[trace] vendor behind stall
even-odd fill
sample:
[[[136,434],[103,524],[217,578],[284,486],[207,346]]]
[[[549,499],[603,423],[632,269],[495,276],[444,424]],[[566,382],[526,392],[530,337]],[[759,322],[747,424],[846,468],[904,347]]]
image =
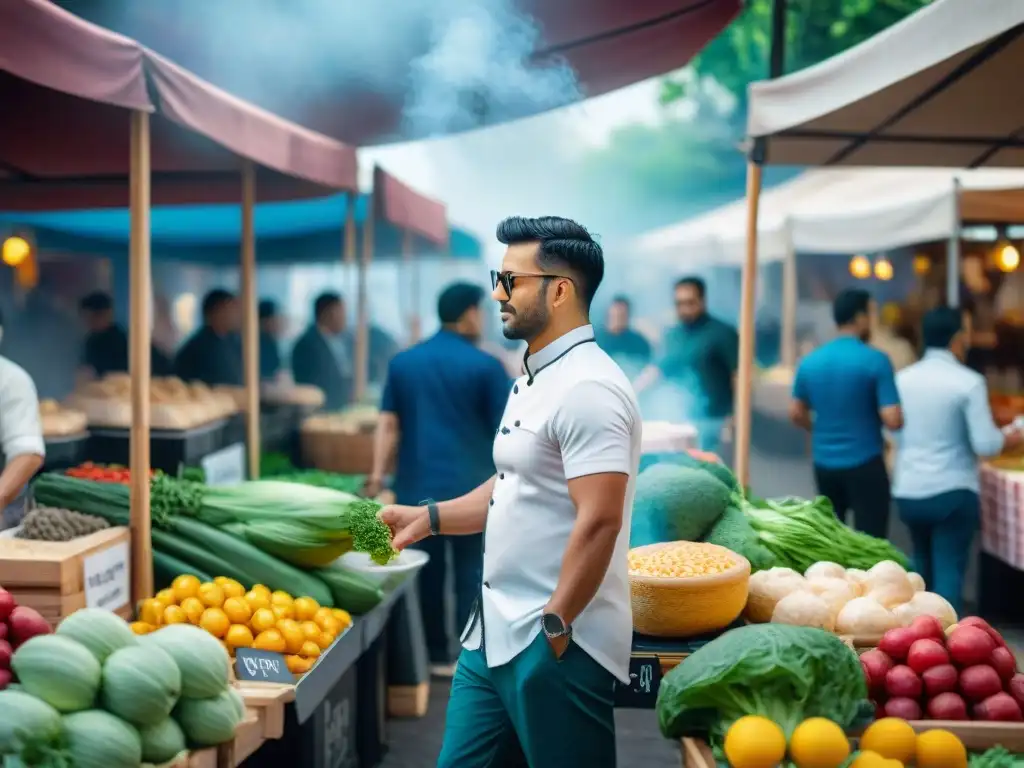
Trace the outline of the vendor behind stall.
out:
[[[266,299],[259,302],[258,312],[260,326],[259,345],[260,379],[264,381],[271,381],[277,379],[282,371],[282,363],[279,346],[279,341],[282,330],[283,322],[276,302]]]
[[[314,303],[314,321],[294,345],[291,357],[293,377],[297,384],[316,386],[325,393],[325,405],[328,410],[339,410],[348,405],[352,395],[353,371],[349,348],[344,334],[346,327],[346,318],[344,302],[338,293],[326,292],[317,297]]]
[[[88,332],[84,342],[81,364],[87,377],[101,378],[111,373],[120,373],[129,371],[129,349],[127,333],[114,321],[114,306],[112,297],[105,292],[97,291],[86,295],[79,303],[79,312]],[[167,376],[173,374],[172,360],[154,345],[151,350],[152,375],[157,376]]]
[[[38,395],[34,383],[25,370],[7,358],[0,356],[0,446],[3,452],[4,463],[0,478],[0,528],[7,527],[8,523],[17,523],[20,514],[11,514],[8,510],[43,464],[45,449],[39,413]],[[0,315],[0,339],[3,331],[3,319]]]
[[[243,372],[240,346],[236,340],[240,322],[238,302],[234,295],[222,289],[214,289],[205,296],[202,303],[203,326],[190,338],[178,352],[175,362],[175,371],[178,377],[185,381],[201,381],[208,385],[243,386]]]

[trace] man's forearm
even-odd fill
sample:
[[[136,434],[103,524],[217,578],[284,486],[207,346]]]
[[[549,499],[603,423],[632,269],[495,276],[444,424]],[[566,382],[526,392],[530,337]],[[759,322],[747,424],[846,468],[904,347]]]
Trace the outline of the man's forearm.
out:
[[[23,454],[10,459],[0,475],[0,511],[13,502],[43,464],[43,457],[36,454]]]
[[[608,519],[595,516],[580,515],[571,533],[564,556],[557,586],[545,610],[559,616],[566,624],[571,625],[595,596],[604,578],[612,557],[621,525],[621,519],[616,523]]]
[[[468,535],[482,532],[485,526],[489,504],[497,476],[493,476],[469,493],[455,499],[439,503],[438,507],[440,527],[440,533],[446,535]]]

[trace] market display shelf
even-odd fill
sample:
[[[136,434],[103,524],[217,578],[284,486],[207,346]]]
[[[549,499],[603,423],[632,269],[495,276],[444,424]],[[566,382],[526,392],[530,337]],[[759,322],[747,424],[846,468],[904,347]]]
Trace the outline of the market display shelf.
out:
[[[220,419],[189,430],[151,430],[151,467],[172,474],[177,472],[180,466],[197,466],[204,457],[228,445],[225,439],[225,428],[228,420]],[[87,451],[88,458],[97,463],[128,465],[129,461],[129,442],[130,430],[126,428],[92,428]]]

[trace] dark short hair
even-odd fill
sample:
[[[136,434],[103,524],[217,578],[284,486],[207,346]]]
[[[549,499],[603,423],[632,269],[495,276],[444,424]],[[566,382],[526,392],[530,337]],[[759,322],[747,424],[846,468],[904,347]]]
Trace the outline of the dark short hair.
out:
[[[79,310],[85,312],[98,312],[109,311],[113,309],[113,300],[109,293],[101,291],[95,291],[82,298],[79,303]]]
[[[480,286],[464,282],[456,282],[443,289],[438,299],[437,310],[439,319],[442,324],[450,324],[459,321],[469,310],[479,306],[484,298],[484,291]]]
[[[264,299],[259,302],[258,309],[258,316],[260,320],[264,320],[272,318],[278,315],[278,305],[272,300]]]
[[[506,245],[537,242],[539,246],[537,260],[542,270],[555,269],[567,272],[574,282],[584,307],[588,310],[604,275],[604,265],[603,250],[585,227],[570,219],[554,216],[535,218],[513,216],[505,219],[497,227],[496,236],[498,241]]]
[[[334,306],[342,303],[342,298],[340,294],[336,292],[324,292],[317,297],[314,302],[314,318],[319,321],[322,315]]]
[[[684,276],[677,281],[674,287],[676,289],[683,287],[692,287],[697,293],[699,298],[703,299],[706,294],[706,283],[702,278],[695,276]]]
[[[215,289],[208,292],[204,297],[201,307],[202,314],[204,318],[208,316],[226,304],[235,300],[235,296],[230,292],[223,289]]]
[[[954,338],[963,329],[963,317],[960,310],[948,307],[940,307],[927,312],[922,319],[922,334],[924,346],[928,348],[937,348],[944,349],[949,347]]]
[[[869,311],[871,296],[865,289],[845,289],[838,294],[833,302],[833,319],[837,326],[845,326],[851,324],[860,314],[865,314]]]
[[[619,294],[612,298],[611,305],[620,304],[624,306],[628,312],[631,310],[631,302],[627,296]]]

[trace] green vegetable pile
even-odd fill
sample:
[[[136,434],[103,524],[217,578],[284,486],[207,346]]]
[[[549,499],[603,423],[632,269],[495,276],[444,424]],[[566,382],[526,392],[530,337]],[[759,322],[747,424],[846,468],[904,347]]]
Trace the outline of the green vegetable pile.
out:
[[[793,729],[808,717],[826,717],[847,730],[865,725],[873,718],[874,708],[868,699],[865,680],[857,655],[834,634],[815,628],[761,623],[731,630],[700,648],[667,674],[660,685],[656,708],[663,736],[677,740],[685,736],[705,737],[720,758],[725,733],[734,721],[746,715],[762,715],[780,725],[788,741]]]
[[[304,471],[294,471],[274,475],[266,474],[273,480],[326,488],[354,495],[360,495],[366,479],[365,475],[351,475],[315,470],[308,470]]]
[[[969,761],[969,768],[1020,768],[1024,767],[1024,758],[1018,757],[1002,746],[997,746],[987,750],[980,754],[971,755]]]

